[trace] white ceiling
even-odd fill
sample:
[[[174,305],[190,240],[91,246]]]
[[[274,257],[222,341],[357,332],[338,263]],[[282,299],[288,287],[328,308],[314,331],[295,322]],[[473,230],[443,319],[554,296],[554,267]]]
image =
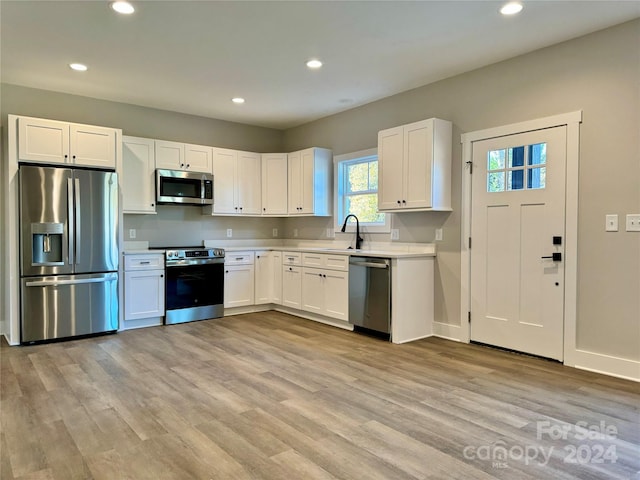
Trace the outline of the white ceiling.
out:
[[[2,82],[140,105],[261,126],[283,129],[301,124],[369,102],[623,22],[640,16],[640,1],[524,1],[524,11],[516,17],[504,17],[497,12],[503,2],[487,1],[181,1],[133,1],[137,12],[127,17],[112,12],[107,1],[0,1]],[[306,60],[319,57],[326,65],[316,72],[305,68]],[[86,73],[75,73],[67,67],[70,62],[83,62],[90,67]],[[244,105],[231,104],[230,98],[237,96],[247,98]]]

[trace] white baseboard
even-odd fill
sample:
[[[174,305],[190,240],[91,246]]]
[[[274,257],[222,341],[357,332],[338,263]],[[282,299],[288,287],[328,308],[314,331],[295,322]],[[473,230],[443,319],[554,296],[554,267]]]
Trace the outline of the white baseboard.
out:
[[[2,335],[10,346],[15,346],[19,345],[19,342],[14,342],[10,341],[10,337],[5,333],[2,334]]]
[[[433,336],[434,336],[460,342],[462,341],[462,337],[461,328],[459,325],[454,325],[438,322],[433,322]]]
[[[152,317],[154,318],[149,318],[130,320],[124,320],[121,325],[120,331],[124,331],[134,329],[150,327],[163,325],[163,317]]]
[[[277,311],[293,315],[299,317],[315,321],[321,323],[340,328],[347,330],[353,330],[353,325],[347,322],[345,322],[320,315],[315,315],[315,314],[294,309],[280,305],[276,305],[272,308]]]
[[[640,361],[636,361],[583,350],[576,350],[571,356],[571,362],[565,360],[565,365],[580,369],[594,372],[638,382],[640,382]]]
[[[420,336],[413,338],[405,339],[399,342],[393,341],[393,337],[392,339],[392,343],[397,344],[402,344],[411,342],[419,340],[426,338],[428,338],[436,335],[430,334],[426,335]]]

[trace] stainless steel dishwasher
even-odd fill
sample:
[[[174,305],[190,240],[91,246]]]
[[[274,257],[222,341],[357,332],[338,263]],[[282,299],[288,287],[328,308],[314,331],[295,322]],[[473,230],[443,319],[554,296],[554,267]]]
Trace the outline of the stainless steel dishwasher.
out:
[[[387,339],[390,335],[391,305],[391,259],[382,258],[350,256],[349,269],[349,320],[356,328],[386,334]]]

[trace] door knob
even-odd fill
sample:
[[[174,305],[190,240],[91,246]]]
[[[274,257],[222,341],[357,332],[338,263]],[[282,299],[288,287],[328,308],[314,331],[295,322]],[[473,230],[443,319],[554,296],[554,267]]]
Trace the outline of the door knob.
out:
[[[562,260],[562,254],[559,252],[555,252],[550,256],[543,256],[540,258],[545,259],[552,259],[552,261],[557,262],[563,261]]]

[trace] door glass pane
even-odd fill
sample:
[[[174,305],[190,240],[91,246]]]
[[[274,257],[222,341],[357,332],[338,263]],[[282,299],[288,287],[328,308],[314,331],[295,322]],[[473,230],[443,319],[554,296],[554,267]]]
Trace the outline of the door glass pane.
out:
[[[513,168],[514,167],[519,167],[524,166],[524,157],[525,149],[524,145],[519,147],[509,148],[509,167]]]
[[[520,169],[518,170],[508,171],[508,183],[507,190],[519,190],[524,189],[524,170]]]
[[[487,169],[491,171],[492,170],[497,170],[505,168],[505,150],[503,149],[501,150],[494,150],[488,152],[488,164]]]
[[[488,174],[488,179],[487,192],[503,192],[505,189],[505,171],[499,172],[492,172]]]
[[[540,189],[546,187],[546,167],[538,167],[529,169],[528,182],[527,188],[532,189]]]
[[[529,146],[529,158],[528,165],[537,165],[546,164],[546,143],[542,143]]]

